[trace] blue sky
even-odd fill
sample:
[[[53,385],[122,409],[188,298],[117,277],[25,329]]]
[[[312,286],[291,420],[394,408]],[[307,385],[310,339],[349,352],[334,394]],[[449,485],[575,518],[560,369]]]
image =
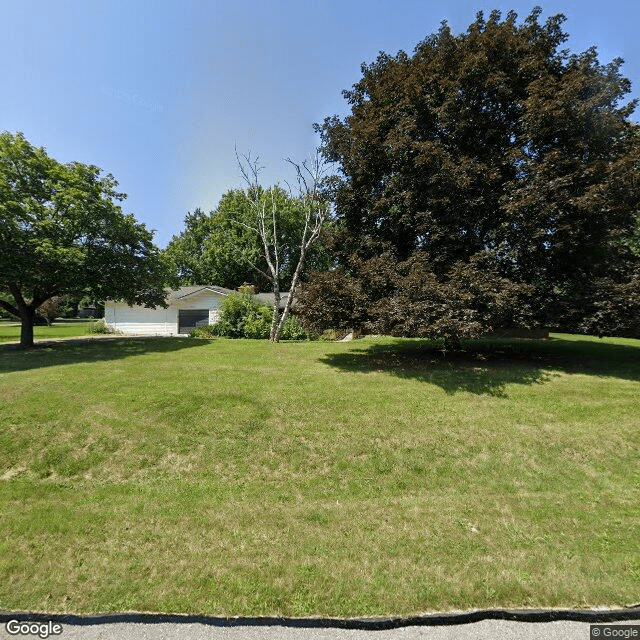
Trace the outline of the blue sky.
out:
[[[185,213],[196,208],[214,209],[225,190],[242,186],[233,149],[259,155],[265,168],[262,175],[264,185],[292,178],[285,156],[301,162],[320,142],[311,127],[328,115],[348,113],[341,93],[360,79],[360,63],[373,61],[380,50],[394,54],[401,49],[409,52],[446,19],[456,33],[464,31],[479,11],[514,9],[522,20],[537,3],[543,7],[542,21],[558,12],[567,15],[568,47],[576,53],[596,44],[603,64],[619,56],[626,60],[622,73],[634,83],[632,97],[640,97],[640,48],[637,37],[640,7],[636,0],[524,2],[396,0],[236,1],[162,0],[0,0],[0,54],[3,64],[0,130],[21,131],[34,145],[46,147],[50,155],[63,162],[75,160],[96,165],[113,174],[129,197],[122,208],[156,231],[155,242],[162,247],[182,229]]]

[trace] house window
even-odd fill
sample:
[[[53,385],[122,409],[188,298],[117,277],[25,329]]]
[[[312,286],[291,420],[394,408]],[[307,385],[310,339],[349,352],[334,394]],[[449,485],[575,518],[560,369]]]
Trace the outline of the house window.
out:
[[[204,326],[209,324],[209,309],[198,309],[196,310],[178,310],[178,333],[183,334],[187,334],[197,327]]]

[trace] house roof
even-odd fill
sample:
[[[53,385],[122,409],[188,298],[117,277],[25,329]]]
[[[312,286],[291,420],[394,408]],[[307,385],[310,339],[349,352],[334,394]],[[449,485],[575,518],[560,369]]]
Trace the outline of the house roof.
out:
[[[254,297],[261,302],[265,303],[272,306],[274,302],[274,293],[259,293],[254,295]],[[281,292],[280,297],[280,308],[283,309],[286,303],[289,296],[289,292]]]
[[[167,301],[173,301],[177,300],[206,291],[210,291],[225,296],[235,291],[234,290],[212,285],[192,285],[188,286],[183,286],[178,289],[169,291],[167,297]],[[273,305],[274,299],[274,294],[266,292],[262,293],[254,294],[254,297],[261,302],[269,305]],[[289,295],[289,292],[281,292],[281,302],[280,307],[284,308]]]
[[[167,301],[176,300],[205,291],[211,291],[223,295],[227,295],[232,292],[232,290],[212,285],[193,285],[189,286],[183,286],[176,290],[169,290],[167,297]]]

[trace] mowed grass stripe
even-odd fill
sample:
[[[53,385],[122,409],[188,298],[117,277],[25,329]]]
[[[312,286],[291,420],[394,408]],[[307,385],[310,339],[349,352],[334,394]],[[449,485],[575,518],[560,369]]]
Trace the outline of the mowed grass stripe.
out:
[[[640,341],[556,336],[546,343],[500,342],[498,357],[481,341],[469,344],[466,356],[444,356],[422,341],[370,338],[352,343],[294,343],[274,345],[262,341],[111,340],[81,345],[56,345],[27,352],[0,350],[0,474],[3,546],[0,555],[0,607],[62,611],[148,610],[216,613],[222,615],[379,615],[492,606],[615,606],[637,602],[640,579],[638,453],[640,449]]]
[[[36,341],[39,340],[58,339],[86,335],[91,324],[95,321],[75,318],[73,319],[57,319],[52,326],[34,326],[34,337]],[[0,319],[0,343],[19,343],[21,330],[20,322],[13,319]]]

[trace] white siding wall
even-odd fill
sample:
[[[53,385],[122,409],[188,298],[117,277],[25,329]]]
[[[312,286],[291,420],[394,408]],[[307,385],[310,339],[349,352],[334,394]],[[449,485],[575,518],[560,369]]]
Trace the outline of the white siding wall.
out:
[[[106,301],[105,308],[105,321],[109,327],[124,334],[149,335],[167,336],[178,335],[178,309],[209,309],[209,324],[215,323],[219,317],[219,306],[223,296],[209,291],[200,294],[196,294],[177,300],[169,300],[169,307],[165,309],[161,307],[149,309],[142,306],[129,306],[123,303],[111,301]]]

